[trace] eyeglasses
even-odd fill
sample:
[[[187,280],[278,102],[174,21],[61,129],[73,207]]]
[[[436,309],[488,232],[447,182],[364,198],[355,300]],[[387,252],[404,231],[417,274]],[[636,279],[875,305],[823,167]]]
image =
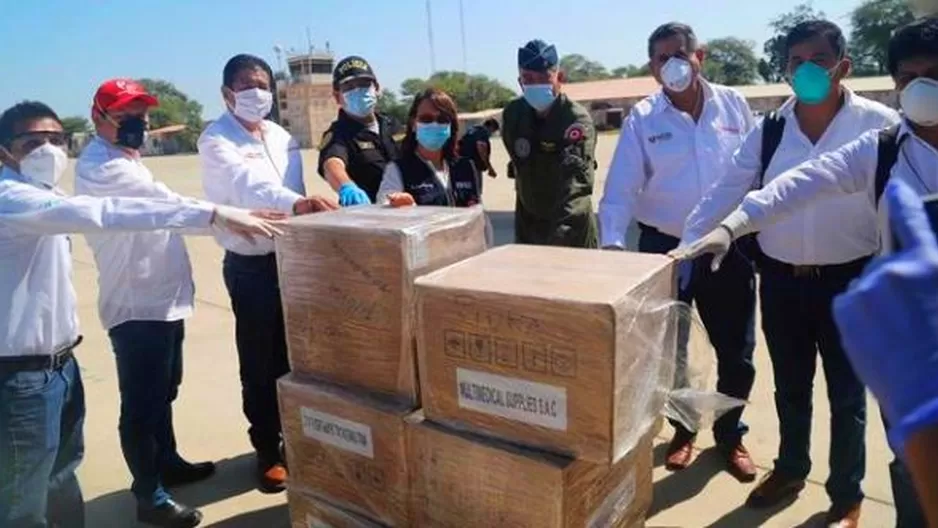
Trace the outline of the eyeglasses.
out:
[[[446,125],[451,124],[451,118],[441,114],[436,116],[432,115],[418,115],[416,119],[417,123],[427,124],[434,123]]]
[[[14,137],[13,140],[22,142],[22,150],[26,151],[30,151],[41,146],[46,142],[58,147],[63,147],[67,145],[67,135],[63,132],[25,132]]]

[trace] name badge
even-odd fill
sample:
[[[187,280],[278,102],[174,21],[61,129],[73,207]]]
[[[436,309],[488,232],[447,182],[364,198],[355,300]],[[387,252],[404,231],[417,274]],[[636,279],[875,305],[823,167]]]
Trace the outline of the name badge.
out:
[[[374,149],[375,147],[373,143],[368,141],[356,141],[357,144],[359,148],[363,150]]]

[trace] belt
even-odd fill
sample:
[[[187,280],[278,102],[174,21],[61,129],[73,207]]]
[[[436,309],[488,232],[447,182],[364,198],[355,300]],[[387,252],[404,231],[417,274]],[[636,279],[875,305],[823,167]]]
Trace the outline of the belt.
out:
[[[60,349],[48,355],[29,355],[0,357],[0,365],[4,369],[8,369],[16,371],[60,370],[70,360],[74,357],[73,350],[82,343],[83,337],[79,336],[75,342]]]
[[[864,257],[847,263],[824,265],[795,265],[783,262],[764,255],[759,264],[760,270],[773,272],[799,278],[855,277],[860,275],[866,265],[873,257]]]

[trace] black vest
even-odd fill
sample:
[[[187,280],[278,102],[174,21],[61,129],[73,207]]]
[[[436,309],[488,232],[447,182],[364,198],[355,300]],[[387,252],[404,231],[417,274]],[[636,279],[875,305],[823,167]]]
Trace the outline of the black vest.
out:
[[[401,175],[404,191],[413,196],[417,205],[468,207],[480,203],[479,182],[479,174],[472,160],[468,158],[460,158],[452,162],[448,162],[450,185],[448,190],[440,183],[431,167],[414,153],[402,155],[397,162]]]

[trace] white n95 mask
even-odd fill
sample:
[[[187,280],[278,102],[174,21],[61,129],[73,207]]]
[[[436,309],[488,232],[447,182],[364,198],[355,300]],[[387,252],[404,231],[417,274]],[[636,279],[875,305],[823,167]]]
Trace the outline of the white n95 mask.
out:
[[[68,158],[66,153],[62,148],[46,143],[32,151],[19,162],[20,174],[41,185],[50,189],[56,187],[68,164]]]
[[[235,106],[233,111],[236,116],[250,123],[258,123],[268,116],[272,108],[273,100],[273,96],[272,92],[257,88],[239,91],[235,93]]]
[[[661,75],[662,81],[665,87],[675,93],[679,93],[683,92],[689,88],[693,79],[693,67],[687,60],[677,57],[671,57],[664,65],[661,70]]]
[[[919,125],[929,127],[938,125],[938,81],[930,78],[919,77],[907,85],[900,95],[900,105],[906,117],[913,122]]]

